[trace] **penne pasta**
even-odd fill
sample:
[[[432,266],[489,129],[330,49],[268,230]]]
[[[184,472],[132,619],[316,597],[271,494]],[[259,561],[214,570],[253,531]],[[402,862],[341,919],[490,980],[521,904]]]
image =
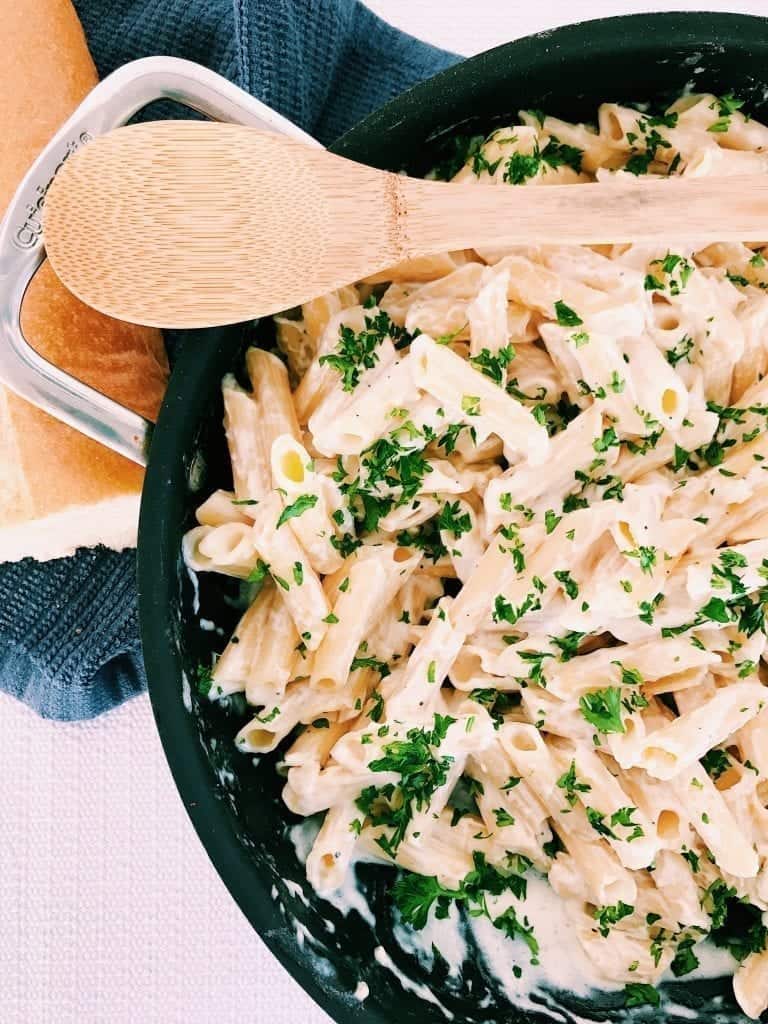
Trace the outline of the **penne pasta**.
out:
[[[598,986],[626,985],[627,1005],[662,999],[653,989],[668,968],[676,979],[696,969],[695,947],[710,931],[740,954],[733,989],[744,1012],[755,1018],[768,1007],[768,867],[768,246],[756,241],[699,244],[694,237],[667,242],[639,244],[494,246],[414,257],[275,318],[280,358],[254,347],[244,356],[250,389],[231,373],[223,380],[224,426],[233,478],[202,501],[181,546],[189,572],[229,576],[225,598],[245,611],[222,651],[200,675],[200,690],[231,713],[248,703],[234,742],[248,756],[274,753],[285,779],[283,801],[298,816],[323,815],[305,865],[309,882],[331,902],[360,857],[401,869],[392,889],[400,928],[463,915],[475,938],[506,933],[546,963],[553,947]],[[514,123],[465,140],[433,173],[471,187],[542,187],[588,181],[635,186],[645,178],[768,174],[768,128],[747,116],[736,96],[688,93],[661,112],[602,103],[595,128],[529,110]],[[546,877],[562,916],[556,938],[535,936],[545,915],[533,869]]]

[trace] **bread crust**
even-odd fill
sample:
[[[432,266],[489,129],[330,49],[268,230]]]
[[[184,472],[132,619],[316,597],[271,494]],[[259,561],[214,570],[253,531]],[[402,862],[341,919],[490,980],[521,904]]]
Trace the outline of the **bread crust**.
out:
[[[0,556],[6,560],[28,556],[50,558],[70,553],[76,546],[103,543],[118,548],[135,543],[137,501],[114,501],[139,494],[144,474],[139,467],[0,387]],[[70,0],[0,0],[0,17],[3,28],[4,60],[0,64],[0,133],[14,143],[0,151],[0,206],[4,211],[18,183],[40,150],[98,81],[81,26]],[[168,367],[160,331],[117,322],[85,306],[65,289],[45,262],[29,286],[22,310],[22,327],[27,340],[45,358],[114,399],[153,420],[157,415],[167,381]],[[99,525],[82,512],[93,505],[94,517],[107,508],[122,521]]]

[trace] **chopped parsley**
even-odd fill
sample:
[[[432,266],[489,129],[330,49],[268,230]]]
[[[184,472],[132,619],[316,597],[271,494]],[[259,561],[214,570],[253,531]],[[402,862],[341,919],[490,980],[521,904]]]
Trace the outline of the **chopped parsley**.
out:
[[[212,668],[201,664],[197,666],[195,674],[195,683],[197,691],[200,695],[205,697],[209,696],[213,683]]]
[[[562,326],[572,327],[582,325],[583,321],[574,310],[564,303],[561,298],[555,302],[554,306],[557,323]]]
[[[395,883],[392,890],[393,901],[404,921],[415,929],[420,930],[426,926],[432,908],[436,906],[436,917],[441,918],[447,917],[450,903],[459,897],[459,890],[451,890],[443,886],[437,878],[408,872],[403,874]]]
[[[493,920],[494,927],[502,931],[507,938],[513,939],[519,937],[526,943],[531,954],[531,963],[538,964],[539,945],[532,927],[526,917],[521,921],[514,906],[509,906],[501,915]]]
[[[475,701],[485,707],[497,730],[504,722],[504,716],[520,705],[520,693],[501,691],[491,688],[472,690],[469,695],[470,699]]]
[[[537,595],[529,592],[520,606],[514,606],[502,595],[496,595],[494,603],[493,620],[496,622],[504,621],[514,625],[522,617],[529,612],[540,608],[540,602]]]
[[[539,172],[542,162],[538,145],[532,154],[517,152],[511,155],[506,162],[503,174],[503,180],[509,184],[518,185],[535,176]]]
[[[643,686],[644,680],[638,670],[626,667],[618,660],[611,663],[620,669],[621,675],[621,683],[628,686]]]
[[[689,464],[691,453],[675,443],[674,450],[674,454],[672,466],[674,472],[678,472]]]
[[[557,137],[551,136],[549,142],[541,154],[543,160],[546,165],[554,169],[564,165],[569,167],[577,173],[581,172],[582,168],[583,150],[577,147],[562,143]]]
[[[476,435],[474,427],[470,427],[466,424],[462,423],[455,423],[448,426],[443,434],[437,441],[437,445],[444,448],[447,454],[451,454],[455,449],[460,434],[462,430],[468,430],[471,438],[474,444]]]
[[[711,918],[712,931],[716,931],[722,928],[725,924],[728,913],[729,901],[733,900],[737,894],[735,889],[731,887],[722,879],[716,879],[707,888],[702,899],[702,905]]]
[[[547,535],[551,534],[557,526],[563,517],[557,514],[552,510],[550,509],[545,511],[545,529]]]
[[[346,558],[361,546],[362,542],[355,537],[354,534],[346,533],[339,537],[333,535],[330,539],[331,545],[338,551],[342,558]]]
[[[608,838],[619,839],[612,830],[605,822],[605,813],[598,811],[591,807],[586,807],[585,812],[588,821],[597,834]]]
[[[570,807],[573,807],[577,801],[579,792],[585,793],[591,791],[591,785],[579,781],[576,775],[575,760],[572,760],[568,769],[557,781],[557,787],[563,790],[565,798]]]
[[[509,938],[521,937],[528,947],[534,962],[540,950],[532,928],[526,919],[520,920],[512,905],[495,919],[488,905],[487,896],[500,896],[508,892],[519,899],[524,899],[527,891],[526,879],[519,872],[504,873],[488,863],[484,854],[474,851],[473,856],[473,868],[461,881],[457,889],[450,889],[442,885],[437,878],[404,872],[392,889],[393,902],[406,923],[419,930],[424,928],[433,909],[438,920],[447,918],[452,903],[465,907],[471,917],[486,917]],[[531,863],[527,858],[519,855],[514,858],[514,866],[524,872]]]
[[[468,163],[477,155],[481,154],[481,149],[485,142],[482,135],[469,135],[457,133],[450,136],[447,141],[447,151],[442,159],[430,172],[432,177],[438,180],[450,180]]]
[[[549,639],[553,646],[557,647],[560,652],[559,660],[563,662],[567,661],[574,657],[578,654],[578,647],[586,634],[578,631],[570,631],[562,637],[558,637],[550,636]]]
[[[335,352],[321,356],[319,361],[321,365],[328,364],[341,375],[343,391],[352,392],[359,384],[362,371],[373,368],[379,359],[377,349],[388,336],[397,345],[410,343],[414,336],[401,327],[393,323],[386,312],[380,311],[374,315],[364,317],[365,329],[356,333],[350,326],[342,325],[339,329],[339,339]]]
[[[567,596],[573,600],[579,595],[579,586],[573,578],[568,570],[555,570],[553,574],[555,579],[561,584]]]
[[[694,620],[674,627],[663,627],[661,632],[664,638],[680,635],[708,621],[716,622],[721,624],[736,623],[740,632],[750,637],[759,631],[766,632],[765,611],[768,600],[768,587],[764,586],[758,589],[754,599],[738,590],[742,585],[740,579],[734,573],[734,580],[730,581],[732,592],[728,598],[712,597],[699,610]],[[740,554],[726,549],[720,554],[721,562],[720,570],[723,587],[729,584],[728,575],[734,564],[738,565],[738,561],[728,563],[729,557],[742,558]],[[758,571],[764,578],[768,578],[768,560],[764,560]],[[722,556],[726,556],[725,563]]]
[[[624,918],[630,916],[634,911],[634,906],[625,903],[619,899],[618,904],[599,907],[595,908],[593,915],[598,925],[598,929],[602,937],[606,937],[609,935],[611,928]]]
[[[254,568],[249,574],[247,578],[247,582],[254,583],[262,583],[269,572],[269,565],[259,558]]]
[[[637,807],[621,807],[610,816],[610,825],[605,822],[606,814],[591,807],[586,807],[585,811],[588,822],[599,835],[616,840],[622,839],[623,841],[630,842],[645,835],[643,828],[632,820],[632,815],[637,812]],[[631,830],[627,836],[619,836],[612,830],[617,827],[622,827]]]
[[[505,808],[496,808],[493,812],[496,822],[497,827],[508,827],[515,824],[515,819]]]
[[[460,537],[464,534],[470,532],[472,528],[472,522],[470,514],[462,511],[458,500],[452,504],[447,502],[441,510],[438,517],[438,525],[440,529],[448,532],[456,538]]]
[[[622,827],[630,830],[628,834],[622,837],[626,842],[630,842],[645,835],[643,828],[638,824],[632,820],[632,816],[637,812],[637,808],[632,806],[629,806],[620,808],[610,816],[611,826],[616,827]]]
[[[657,127],[673,127],[677,122],[677,113],[654,117],[640,117],[637,122],[639,132],[643,134],[644,150],[637,148],[634,144],[639,137],[637,133],[628,133],[627,137],[632,146],[632,152],[623,169],[636,176],[648,173],[651,163],[658,159],[658,149],[671,149],[671,143],[657,131]],[[677,156],[668,169],[671,174],[679,160]]]
[[[432,469],[421,451],[401,444],[396,431],[387,437],[380,438],[362,453],[360,463],[361,476],[351,483],[342,484],[341,488],[351,505],[356,521],[360,523],[364,532],[373,532],[378,526],[379,520],[394,507],[405,504],[413,499],[421,488],[425,477]]]
[[[356,656],[353,660],[350,666],[350,672],[360,669],[370,669],[379,673],[382,679],[390,675],[390,669],[387,663],[374,657],[362,656],[364,657]],[[380,702],[379,707],[383,707],[383,701],[378,691],[374,691],[371,695],[372,699]],[[380,717],[381,712],[379,709],[379,717],[375,718],[372,713],[370,716],[374,721],[378,721]]]
[[[620,688],[613,686],[583,694],[579,699],[579,705],[582,716],[601,733],[624,733],[625,729],[621,716],[622,704],[622,693]]]
[[[396,535],[396,542],[398,546],[415,548],[423,552],[423,557],[436,563],[442,557],[448,554],[448,550],[442,542],[437,518],[433,518],[418,527],[401,531]]]
[[[699,965],[699,961],[694,952],[693,948],[695,941],[693,937],[688,936],[679,942],[676,949],[675,955],[670,965],[671,971],[675,977],[681,977],[694,971]]]
[[[507,159],[502,179],[509,184],[519,185],[536,176],[540,170],[555,169],[562,166],[568,166],[580,174],[584,152],[577,147],[562,143],[555,136],[551,136],[550,140],[544,150],[540,150],[537,143],[532,153],[528,154],[516,152]]]
[[[711,133],[724,133],[728,131],[731,125],[731,116],[739,110],[744,104],[743,100],[738,99],[729,93],[721,97],[716,97],[710,108],[717,111],[718,117],[706,130]]]
[[[487,348],[483,348],[477,356],[470,357],[469,362],[498,385],[503,386],[506,375],[506,369],[515,356],[515,349],[510,343],[494,354]]]
[[[612,447],[618,447],[620,443],[619,439],[613,426],[603,429],[602,435],[593,441],[593,447],[596,453],[603,453]]]
[[[301,516],[306,511],[315,507],[318,501],[318,496],[314,494],[304,494],[299,496],[294,502],[283,509],[277,521],[277,528],[281,527],[284,523],[293,518]]]
[[[255,716],[256,720],[263,724],[268,724],[274,721],[280,714],[280,709],[277,705],[269,713]]]
[[[684,334],[680,341],[672,348],[666,351],[666,358],[668,362],[672,367],[676,367],[678,363],[684,360],[691,363],[691,352],[694,347],[694,342],[692,338]]]
[[[527,679],[517,681],[526,682],[530,682],[543,688],[546,688],[546,681],[543,671],[543,660],[555,657],[551,653],[536,651],[520,651],[519,655],[521,660],[531,665]]]
[[[742,275],[737,274],[726,270],[726,277],[732,284],[743,287],[747,287],[750,283],[748,279]]]
[[[691,869],[694,873],[698,872],[700,868],[700,858],[694,851],[683,849],[681,855],[688,863]]]
[[[632,982],[626,984],[624,989],[625,1005],[628,1008],[645,1005],[656,1007],[660,1006],[660,995],[656,988],[649,984]]]
[[[687,284],[689,279],[695,268],[691,262],[678,254],[668,253],[664,258],[651,261],[651,267],[657,266],[666,279],[666,283],[661,281],[653,272],[645,277],[645,290],[663,290],[667,288],[672,296],[678,296]]]
[[[638,560],[642,572],[650,575],[653,571],[653,569],[656,564],[656,548],[651,546],[641,546],[632,550],[625,550],[621,553],[626,557],[634,558]]]
[[[746,568],[748,563],[746,557],[741,553],[731,549],[724,549],[719,556],[719,564],[713,566],[710,582],[713,589],[729,589],[733,596],[744,595],[746,589],[740,577],[735,570]]]
[[[404,839],[415,811],[421,811],[435,791],[446,782],[450,767],[454,760],[452,756],[437,756],[434,752],[444,740],[448,730],[457,719],[435,713],[433,729],[413,728],[408,731],[404,740],[395,740],[383,747],[383,756],[371,762],[369,767],[372,772],[394,772],[401,776],[397,785],[389,784],[382,787],[367,786],[356,800],[356,806],[370,821],[372,825],[383,825],[393,830],[375,841],[387,855],[393,858]]]

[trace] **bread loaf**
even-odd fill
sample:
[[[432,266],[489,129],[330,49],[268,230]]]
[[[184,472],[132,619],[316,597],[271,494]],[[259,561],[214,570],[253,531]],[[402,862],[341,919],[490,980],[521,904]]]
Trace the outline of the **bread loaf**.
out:
[[[135,464],[82,435],[0,386],[0,562],[30,556],[43,560],[71,554],[77,547],[101,544],[118,549],[135,544],[142,471]],[[0,0],[4,54],[0,70],[0,132],[6,143],[0,154],[0,210],[4,211],[22,176],[56,131],[98,81],[80,24],[69,0]],[[26,338],[43,357],[123,404],[153,419],[157,414],[167,378],[167,364],[160,332],[119,322],[91,310],[65,290],[45,262],[31,283],[22,308],[22,325]]]

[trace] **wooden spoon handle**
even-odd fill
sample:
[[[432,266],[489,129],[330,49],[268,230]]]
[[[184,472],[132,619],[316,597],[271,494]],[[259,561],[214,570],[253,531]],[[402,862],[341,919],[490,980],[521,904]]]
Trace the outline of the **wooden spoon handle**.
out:
[[[768,238],[768,175],[743,177],[650,179],[541,187],[474,187],[404,178],[397,179],[402,195],[395,208],[404,210],[401,248],[407,256],[472,247],[541,244],[595,244],[611,242],[663,242],[683,238],[699,241],[735,241]]]

